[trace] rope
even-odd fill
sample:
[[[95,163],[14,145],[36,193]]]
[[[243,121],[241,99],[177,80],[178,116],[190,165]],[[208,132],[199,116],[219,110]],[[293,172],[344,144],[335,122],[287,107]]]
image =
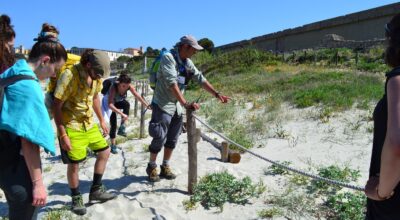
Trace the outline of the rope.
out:
[[[212,131],[223,139],[234,145],[254,156],[280,167],[299,174],[302,175],[318,180],[327,182],[331,184],[338,185],[347,188],[360,191],[364,191],[364,188],[359,186],[355,186],[347,183],[335,180],[330,179],[316,175],[307,173],[305,172],[274,161],[267,158],[251,151],[225,136],[213,128],[202,120],[197,116],[193,113],[193,117],[206,127]]]

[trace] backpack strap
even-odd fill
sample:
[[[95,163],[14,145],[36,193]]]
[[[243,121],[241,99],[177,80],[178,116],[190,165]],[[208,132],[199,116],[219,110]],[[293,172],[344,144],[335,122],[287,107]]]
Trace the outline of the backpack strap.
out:
[[[387,79],[389,79],[394,76],[400,75],[400,66],[398,67],[396,67],[391,70],[391,71],[386,74]]]
[[[35,78],[31,76],[25,75],[16,75],[9,77],[0,79],[0,116],[1,114],[2,108],[4,96],[5,90],[9,85],[13,84],[18,81],[23,80],[35,80]]]

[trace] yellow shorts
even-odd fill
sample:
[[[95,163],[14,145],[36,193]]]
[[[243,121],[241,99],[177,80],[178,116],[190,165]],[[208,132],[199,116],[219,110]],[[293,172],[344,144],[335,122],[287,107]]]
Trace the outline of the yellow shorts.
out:
[[[105,150],[109,147],[99,128],[96,123],[92,128],[86,131],[78,131],[73,129],[67,128],[66,129],[67,134],[71,142],[72,150],[67,152],[68,158],[73,162],[80,162],[86,159],[87,153],[87,148],[90,148],[92,151],[97,152]]]

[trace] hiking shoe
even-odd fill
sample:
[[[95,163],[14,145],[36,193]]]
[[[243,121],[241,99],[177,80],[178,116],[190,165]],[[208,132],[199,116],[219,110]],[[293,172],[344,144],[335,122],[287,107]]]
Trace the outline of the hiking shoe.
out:
[[[76,214],[79,215],[85,215],[86,213],[86,208],[83,202],[82,195],[75,195],[77,196],[72,196],[72,202],[71,211]]]
[[[127,135],[126,131],[125,130],[125,126],[123,125],[121,125],[118,130],[117,134],[121,136],[126,137]]]
[[[118,153],[117,148],[117,146],[115,145],[111,145],[111,153],[116,154]]]
[[[157,167],[155,166],[156,167],[151,167],[149,163],[146,169],[146,172],[148,176],[149,181],[152,182],[157,182],[161,179],[160,178],[158,174]]]
[[[117,195],[112,193],[106,192],[106,188],[103,184],[98,187],[95,187],[94,189],[93,185],[90,191],[89,198],[89,200],[90,202],[95,201],[105,202],[109,200],[113,199],[117,197]]]
[[[161,170],[160,175],[160,177],[164,178],[169,180],[177,178],[176,177],[176,176],[172,171],[169,165],[160,165]]]

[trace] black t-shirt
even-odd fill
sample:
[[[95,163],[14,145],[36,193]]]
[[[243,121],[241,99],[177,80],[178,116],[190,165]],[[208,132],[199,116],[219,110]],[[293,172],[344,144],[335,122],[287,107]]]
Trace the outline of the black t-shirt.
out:
[[[370,167],[369,174],[371,176],[378,176],[380,172],[381,154],[387,130],[388,111],[387,96],[387,86],[388,82],[392,77],[400,75],[400,67],[394,69],[390,72],[386,74],[385,93],[381,99],[377,104],[374,111],[373,116],[374,122],[373,145]],[[400,219],[400,184],[398,184],[395,189],[395,193],[390,199],[383,201],[376,201],[369,199],[367,201],[367,211],[366,220],[395,220]]]

